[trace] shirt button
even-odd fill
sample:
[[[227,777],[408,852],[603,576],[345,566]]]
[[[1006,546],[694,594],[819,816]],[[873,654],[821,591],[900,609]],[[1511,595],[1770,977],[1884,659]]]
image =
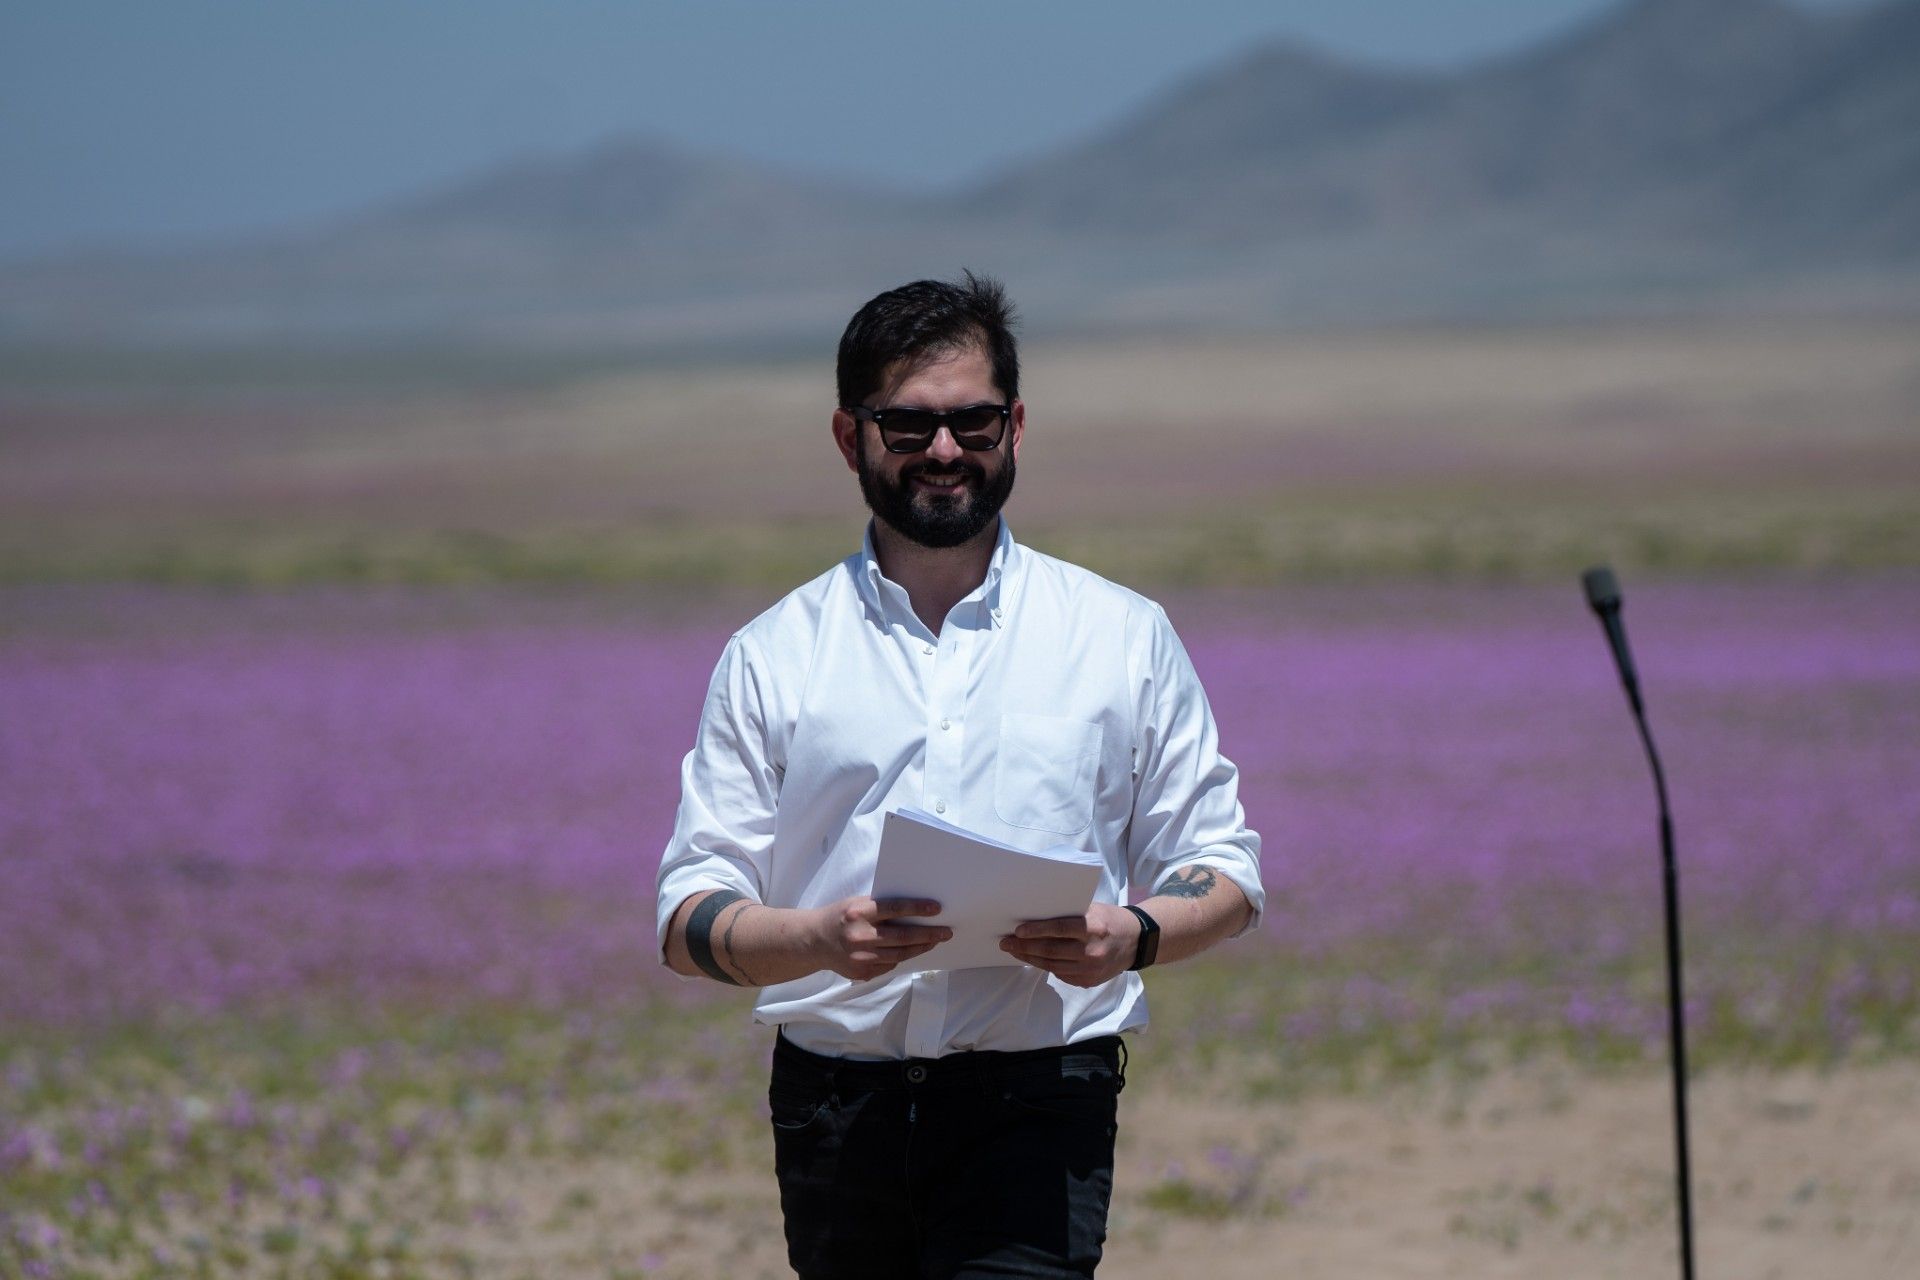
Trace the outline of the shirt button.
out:
[[[929,644],[924,646],[923,651],[926,655],[932,655],[937,651],[934,645]]]
[[[935,809],[936,813],[944,813],[947,807],[944,801],[940,800],[935,802]]]
[[[944,718],[940,721],[940,727],[943,731],[951,729],[951,723],[950,719]]]

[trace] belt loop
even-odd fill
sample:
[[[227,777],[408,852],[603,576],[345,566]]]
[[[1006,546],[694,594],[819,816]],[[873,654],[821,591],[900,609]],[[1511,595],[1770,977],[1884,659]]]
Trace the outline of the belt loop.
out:
[[[1119,1055],[1118,1085],[1116,1092],[1124,1090],[1126,1083],[1126,1073],[1130,1058],[1129,1051],[1124,1038],[1117,1038]]]

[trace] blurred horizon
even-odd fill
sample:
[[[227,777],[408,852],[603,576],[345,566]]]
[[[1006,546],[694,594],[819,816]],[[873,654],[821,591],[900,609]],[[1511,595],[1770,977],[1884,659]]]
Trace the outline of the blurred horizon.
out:
[[[312,125],[249,96],[286,61],[285,101],[344,103],[331,145],[287,148],[258,186],[301,166],[319,183],[369,171],[343,138],[413,157],[409,195],[318,229],[165,254],[123,252],[0,272],[0,581],[385,582],[796,583],[845,552],[862,512],[824,437],[834,343],[847,316],[881,288],[967,266],[1001,277],[1023,317],[1035,430],[1012,519],[1037,544],[1128,582],[1211,588],[1359,578],[1542,578],[1611,557],[1627,572],[1869,571],[1920,566],[1920,79],[1920,2],[1809,6],[1773,0],[1564,0],[1529,8],[1493,2],[1368,8],[1366,23],[1308,4],[1277,30],[1263,9],[1221,2],[1178,24],[1113,15],[1025,106],[1048,123],[1010,143],[1006,96],[1091,10],[1049,5],[1031,22],[991,6],[882,19],[870,5],[842,4],[811,27],[788,10],[582,6],[511,49],[491,44],[534,18],[485,5],[442,28],[422,9],[276,8],[174,57],[219,5],[118,25],[102,48],[138,43],[168,90],[117,80],[100,108],[177,131],[176,101],[218,118],[180,144],[200,153]],[[604,87],[631,77],[613,30],[649,29],[704,90],[672,101],[679,145],[641,139],[445,177],[405,129],[377,138],[363,112],[393,110],[403,81],[435,128],[494,126],[406,75],[439,37],[444,75],[475,84],[506,63],[542,75],[601,31],[577,78]],[[687,148],[765,123],[852,150],[870,172],[996,151],[1002,168],[937,196],[846,185]],[[876,111],[840,64],[907,67],[916,110]],[[47,56],[0,92],[30,102],[72,61]],[[47,128],[34,145],[105,173],[116,163]],[[178,174],[163,148],[148,155],[157,217]],[[505,113],[532,140],[551,120],[530,100]],[[871,129],[819,128],[814,111],[855,112]],[[60,93],[109,87],[111,58]],[[15,152],[36,115],[7,115]],[[835,60],[810,51],[859,30]],[[326,38],[288,40],[325,18]]]
[[[210,154],[246,172],[240,196],[211,179],[197,198],[240,223],[263,192],[286,202],[353,186],[379,156],[404,161],[406,194],[169,249],[74,252],[0,267],[0,348],[32,365],[125,350],[466,350],[744,359],[822,349],[861,300],[902,281],[974,267],[1006,279],[1035,338],[1085,339],[1699,318],[1913,318],[1920,305],[1920,2],[1901,0],[1817,10],[1776,0],[1615,0],[1494,55],[1434,69],[1350,59],[1311,41],[1246,36],[1247,15],[1188,32],[1241,33],[1228,52],[1175,80],[1104,58],[1105,39],[1137,43],[1162,23],[1105,25],[1068,61],[1103,78],[1070,102],[1026,88],[1018,59],[982,53],[996,28],[970,19],[959,39],[908,24],[861,26],[890,55],[863,59],[857,42],[818,66],[755,17],[740,56],[697,55],[695,31],[661,32],[704,88],[656,105],[673,126],[610,136],[596,123],[593,145],[449,169],[461,148],[423,147],[412,126],[452,127],[427,81],[406,86],[429,114],[377,118],[417,50],[349,19],[293,58],[289,109],[255,83],[285,57],[238,58],[184,79],[205,119],[170,116],[170,94],[118,79],[99,97],[150,121],[101,148],[83,145],[21,110],[10,147],[137,187],[127,193],[68,191],[21,163],[16,220],[38,205],[74,228],[139,207],[157,219]],[[309,137],[315,82],[358,75],[362,55],[338,56],[341,41],[379,50],[366,88]],[[905,108],[876,110],[889,77],[871,74],[851,96],[827,69],[845,60],[898,71]],[[614,40],[569,83],[622,86],[633,79]],[[548,99],[537,93],[500,116],[540,133]],[[522,59],[529,75],[573,46],[557,35]],[[700,139],[756,135],[774,161]],[[785,104],[766,59],[805,78]],[[840,167],[895,177],[835,178],[822,145],[843,148]],[[1016,18],[999,43],[1045,52]],[[930,190],[906,172],[931,161],[947,180]],[[1046,127],[1008,128],[1015,104]],[[33,103],[45,71],[9,92]],[[471,137],[488,114],[453,110]],[[115,155],[142,146],[140,165],[116,169]]]
[[[315,227],[509,163],[582,153],[637,137],[686,151],[922,194],[957,186],[1097,134],[1164,94],[1261,46],[1292,42],[1341,63],[1392,70],[1458,71],[1540,46],[1635,5],[1752,4],[1762,0],[1393,0],[1357,8],[1321,0],[1274,9],[1248,0],[1183,5],[1177,22],[1151,3],[903,7],[851,0],[793,10],[747,4],[482,6],[198,3],[166,7],[98,1],[9,10],[0,27],[0,164],[13,188],[0,211],[0,264],[93,252],[178,249]],[[1781,0],[1783,8],[1825,13],[1863,10],[1912,0]],[[909,69],[907,111],[885,71]],[[1016,38],[983,39],[1017,21]]]

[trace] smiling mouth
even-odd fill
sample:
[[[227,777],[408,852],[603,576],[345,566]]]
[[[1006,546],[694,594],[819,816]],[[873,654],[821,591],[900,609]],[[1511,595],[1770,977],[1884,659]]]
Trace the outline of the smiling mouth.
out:
[[[948,491],[957,489],[965,485],[970,478],[963,474],[930,475],[922,474],[912,477],[914,484],[937,490]]]

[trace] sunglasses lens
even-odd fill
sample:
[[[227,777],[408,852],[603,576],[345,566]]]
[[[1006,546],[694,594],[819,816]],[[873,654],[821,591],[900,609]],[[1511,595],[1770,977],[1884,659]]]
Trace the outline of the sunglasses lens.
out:
[[[880,425],[883,440],[888,450],[896,452],[916,452],[930,446],[939,424],[939,416],[929,411],[913,409],[893,409],[887,411]]]
[[[957,442],[964,448],[975,450],[990,448],[998,441],[999,429],[1003,420],[999,409],[992,406],[974,406],[956,411],[948,415],[948,422]]]

